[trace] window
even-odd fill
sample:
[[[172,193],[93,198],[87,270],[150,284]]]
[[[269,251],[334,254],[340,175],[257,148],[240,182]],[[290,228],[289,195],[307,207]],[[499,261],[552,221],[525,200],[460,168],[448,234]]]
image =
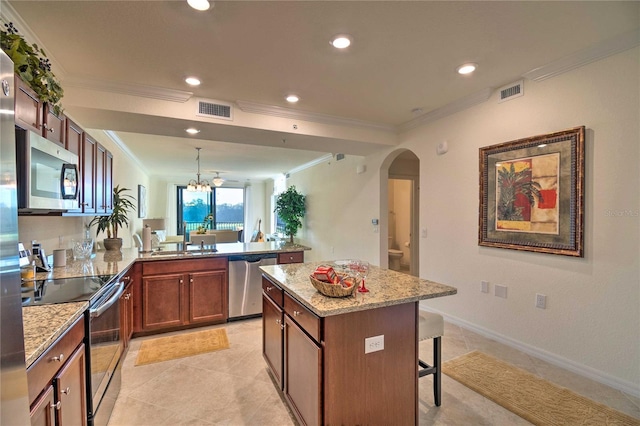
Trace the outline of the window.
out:
[[[211,193],[199,192],[190,192],[186,190],[186,186],[178,186],[177,191],[177,215],[178,221],[177,226],[178,234],[182,235],[186,231],[187,235],[192,231],[196,231],[200,226],[207,229],[230,230],[244,229],[244,188],[214,188]],[[209,215],[210,220],[206,220]]]

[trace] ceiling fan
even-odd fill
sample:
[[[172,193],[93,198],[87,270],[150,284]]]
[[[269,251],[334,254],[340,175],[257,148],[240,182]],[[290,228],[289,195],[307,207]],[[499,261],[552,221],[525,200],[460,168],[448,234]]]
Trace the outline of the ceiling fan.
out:
[[[216,175],[212,180],[212,182],[215,187],[219,187],[223,185],[226,182],[239,182],[236,180],[230,180],[220,177],[220,172],[214,171],[210,172],[215,174]]]

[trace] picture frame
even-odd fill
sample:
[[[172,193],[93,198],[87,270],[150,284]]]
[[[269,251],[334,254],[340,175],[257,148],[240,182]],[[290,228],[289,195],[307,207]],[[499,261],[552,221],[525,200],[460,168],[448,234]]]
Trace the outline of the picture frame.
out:
[[[584,165],[585,126],[581,126],[561,131],[479,148],[480,201],[479,206],[479,232],[478,245],[483,246],[578,257],[584,257],[583,247],[584,231]]]
[[[147,204],[146,190],[145,186],[141,185],[138,185],[138,218],[145,218],[147,213],[146,202]]]

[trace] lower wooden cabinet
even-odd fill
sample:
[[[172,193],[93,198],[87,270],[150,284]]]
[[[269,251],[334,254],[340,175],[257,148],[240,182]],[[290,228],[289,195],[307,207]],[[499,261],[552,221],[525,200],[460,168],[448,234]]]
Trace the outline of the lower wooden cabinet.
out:
[[[299,421],[307,425],[320,425],[322,421],[321,403],[322,385],[322,350],[318,343],[309,337],[289,316],[285,314],[284,319],[285,326],[284,331],[284,395]]]
[[[131,339],[133,331],[133,282],[129,279],[123,293],[120,297],[120,330],[123,342],[124,348],[127,348]]]
[[[77,425],[86,426],[88,421],[86,385],[86,355],[84,341],[84,318],[80,317],[63,336],[62,336],[27,369],[27,377],[31,410],[31,425],[55,425],[60,426]]]
[[[157,332],[201,324],[212,324],[226,322],[228,315],[228,302],[227,289],[228,263],[227,258],[206,258],[202,259],[193,259],[145,262],[142,266],[142,274],[139,291],[133,290],[133,298],[137,299],[139,293],[140,300],[133,300],[134,312],[134,332],[146,333]],[[139,308],[139,313],[135,308]]]
[[[263,294],[262,314],[263,320],[263,356],[280,390],[283,389],[283,331],[284,326],[283,319],[283,310],[267,295]]]

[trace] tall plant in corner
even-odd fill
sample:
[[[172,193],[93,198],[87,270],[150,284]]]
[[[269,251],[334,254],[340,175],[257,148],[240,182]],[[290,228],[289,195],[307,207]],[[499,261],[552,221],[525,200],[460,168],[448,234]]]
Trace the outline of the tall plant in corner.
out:
[[[278,195],[276,201],[275,211],[283,222],[285,223],[285,232],[290,238],[289,243],[293,244],[293,238],[298,229],[302,227],[302,219],[306,213],[305,200],[305,196],[300,193],[296,190],[295,186],[291,186],[284,192]]]
[[[128,213],[135,208],[133,201],[135,199],[130,195],[123,193],[130,190],[126,188],[120,188],[118,184],[113,190],[113,210],[111,214],[103,216],[95,216],[88,225],[97,225],[96,236],[101,232],[106,232],[107,236],[103,242],[106,250],[119,250],[122,245],[122,239],[118,237],[118,231],[120,227],[128,226],[129,222]]]
[[[55,114],[58,115],[62,112],[62,106],[60,103],[64,93],[62,88],[51,70],[51,64],[44,51],[35,44],[28,43],[19,33],[12,23],[5,23],[3,29],[0,29],[0,46],[5,53],[10,57],[14,64],[14,72],[18,74],[23,81],[35,92],[40,100],[44,103],[48,103],[52,108]]]

